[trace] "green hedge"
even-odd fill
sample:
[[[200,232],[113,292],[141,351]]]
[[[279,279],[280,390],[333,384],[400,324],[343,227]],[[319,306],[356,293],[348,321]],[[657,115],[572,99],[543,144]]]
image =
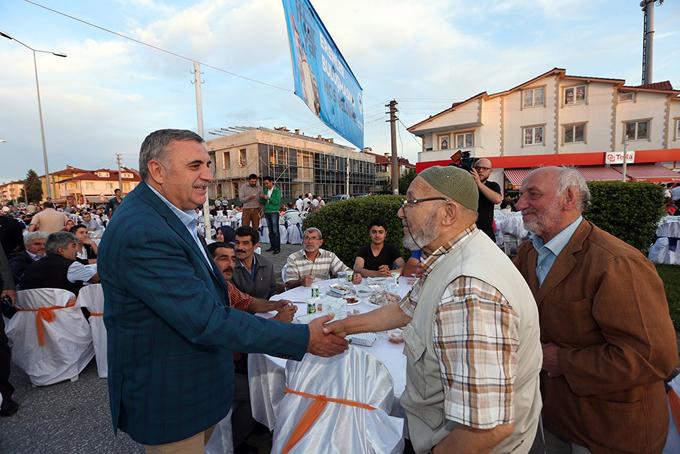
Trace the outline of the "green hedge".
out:
[[[664,215],[663,200],[663,188],[655,184],[643,182],[590,182],[589,187],[592,195],[590,207],[584,212],[584,217],[599,227],[635,247],[645,253],[654,241],[658,221]]]
[[[322,209],[312,213],[304,220],[304,228],[313,227],[320,229],[323,234],[324,240],[323,248],[334,252],[346,264],[352,268],[358,247],[369,244],[368,224],[375,218],[381,218],[385,220],[388,226],[386,242],[401,248],[405,258],[411,254],[402,247],[402,225],[396,214],[403,200],[403,196],[387,195],[374,196],[355,198],[328,204]]]

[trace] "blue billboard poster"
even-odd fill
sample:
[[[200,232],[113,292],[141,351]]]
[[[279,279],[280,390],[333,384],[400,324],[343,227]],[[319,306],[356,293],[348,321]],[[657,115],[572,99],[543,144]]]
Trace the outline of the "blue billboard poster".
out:
[[[324,123],[361,150],[364,145],[364,129],[362,89],[354,75],[309,0],[283,0],[290,46],[295,88],[295,92]]]

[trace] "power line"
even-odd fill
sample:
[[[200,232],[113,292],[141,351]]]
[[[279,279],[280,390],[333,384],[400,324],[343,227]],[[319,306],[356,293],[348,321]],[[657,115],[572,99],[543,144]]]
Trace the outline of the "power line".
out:
[[[410,132],[405,124],[398,118],[398,120],[399,122],[419,146],[423,146],[422,145],[418,140],[415,135]]]
[[[24,0],[25,2],[52,12],[103,31],[148,47],[153,49],[176,57],[193,63],[194,62],[198,63],[205,67],[248,81],[284,91],[288,92],[292,92],[292,90],[262,81],[245,76],[236,73],[177,53],[145,42],[128,36],[93,23],[54,9],[48,7],[31,0]]]

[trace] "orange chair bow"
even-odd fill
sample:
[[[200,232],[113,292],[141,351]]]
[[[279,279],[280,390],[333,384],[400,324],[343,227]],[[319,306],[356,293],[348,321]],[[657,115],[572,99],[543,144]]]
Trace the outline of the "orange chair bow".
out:
[[[44,324],[54,321],[55,317],[54,311],[60,309],[71,307],[75,305],[76,300],[72,299],[68,301],[67,305],[63,307],[59,306],[46,306],[35,309],[17,308],[17,311],[35,312],[35,317],[36,329],[38,341],[38,345],[42,347],[45,343]]]
[[[302,396],[314,400],[302,416],[282,450],[282,454],[287,454],[309,430],[320,415],[328,403],[337,403],[369,410],[375,410],[375,407],[361,402],[351,400],[328,397],[323,395],[313,394],[295,390],[289,388],[285,388],[285,392]]]

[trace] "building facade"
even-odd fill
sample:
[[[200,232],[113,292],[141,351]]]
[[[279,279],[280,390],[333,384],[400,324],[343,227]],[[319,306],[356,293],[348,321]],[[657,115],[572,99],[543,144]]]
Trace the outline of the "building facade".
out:
[[[119,171],[105,168],[93,170],[86,170],[68,165],[65,169],[50,173],[50,181],[54,201],[60,203],[68,202],[73,204],[92,203],[104,203],[114,195],[115,189],[120,188],[124,195],[134,189],[141,180],[138,170],[122,167],[119,183]],[[44,199],[47,195],[44,174],[41,178]]]
[[[376,185],[381,187],[382,191],[383,190],[391,185],[391,154],[387,153],[381,154],[373,153],[371,148],[364,148],[363,152],[367,154],[375,156],[376,168]],[[410,163],[408,159],[398,157],[398,168],[399,176],[402,177],[406,175],[410,170],[415,170],[416,166]]]
[[[0,204],[5,204],[11,201],[15,203],[19,203],[23,201],[22,196],[22,192],[24,189],[24,181],[20,180],[15,181],[11,181],[6,183],[0,184]]]
[[[273,129],[261,128],[231,128],[231,134],[211,140],[207,142],[215,167],[215,180],[210,189],[210,198],[220,198],[239,199],[238,188],[251,173],[262,177],[268,175],[273,176],[281,190],[283,199],[293,199],[302,194],[311,193],[327,198],[340,194],[346,194],[348,184],[350,195],[358,195],[375,191],[376,169],[375,157],[346,146],[335,144],[332,139],[308,137],[297,131],[291,132],[284,128]]]
[[[525,169],[542,165],[562,165],[587,166],[590,179],[605,179],[615,168],[607,167],[614,153],[622,153],[624,149],[636,152],[631,168],[632,174],[639,170],[637,179],[655,181],[675,181],[673,173],[655,164],[664,163],[672,169],[680,159],[680,90],[675,90],[669,81],[637,86],[626,85],[625,80],[569,75],[561,68],[555,68],[513,88],[494,94],[480,93],[424,120],[410,127],[409,131],[422,138],[422,150],[419,154],[417,167],[419,171],[431,165],[450,163],[450,155],[459,150],[468,151],[473,158],[489,157],[495,168],[510,169]],[[596,167],[605,168],[601,172],[595,171]],[[640,165],[646,165],[644,172]]]

